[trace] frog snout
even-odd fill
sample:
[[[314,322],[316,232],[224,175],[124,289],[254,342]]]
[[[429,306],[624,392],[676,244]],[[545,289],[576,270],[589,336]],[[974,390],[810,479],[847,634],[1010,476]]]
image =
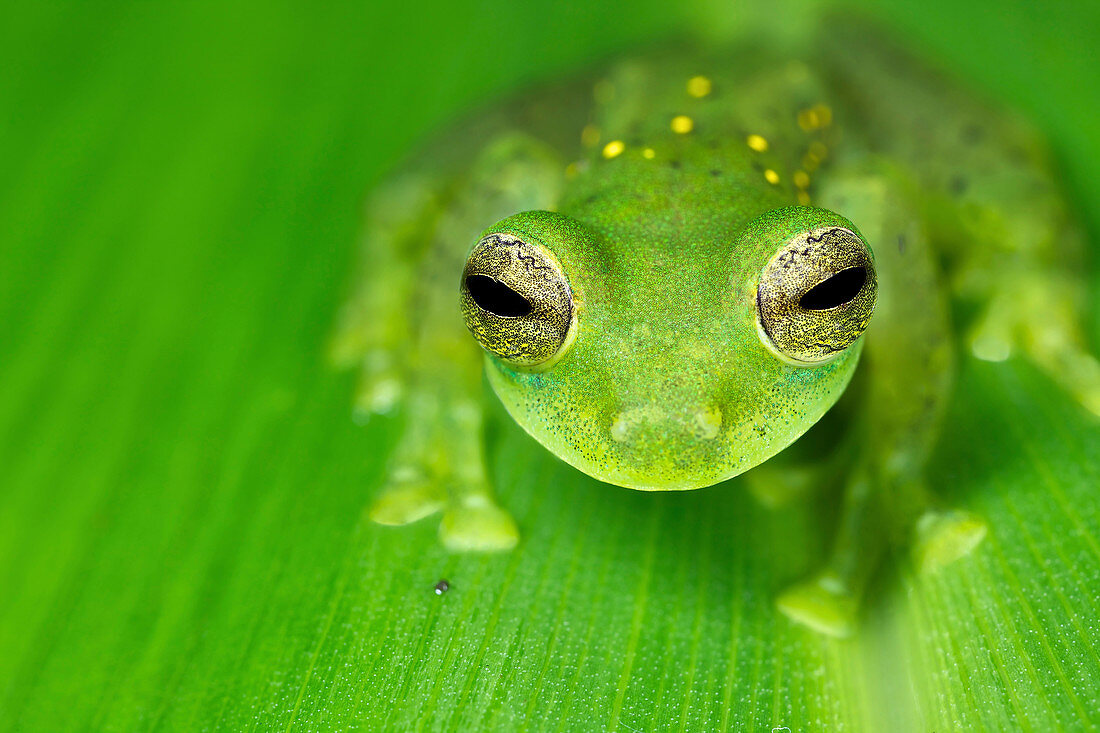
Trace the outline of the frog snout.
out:
[[[613,441],[626,444],[673,442],[687,439],[702,440],[712,440],[718,436],[722,425],[722,411],[717,406],[704,404],[690,406],[684,409],[667,409],[654,403],[626,409],[612,415],[609,431]]]

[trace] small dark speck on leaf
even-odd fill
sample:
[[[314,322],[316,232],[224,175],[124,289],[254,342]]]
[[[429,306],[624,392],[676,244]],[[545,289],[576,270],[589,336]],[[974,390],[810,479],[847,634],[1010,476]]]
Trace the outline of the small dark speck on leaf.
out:
[[[441,596],[442,595],[449,591],[450,587],[449,581],[445,579],[440,579],[433,587],[434,593]]]
[[[682,164],[679,160],[673,160],[668,164],[674,169],[680,169]]]
[[[960,195],[965,192],[968,186],[968,182],[964,177],[956,175],[952,178],[949,184],[952,194],[956,195]]]
[[[904,254],[906,250],[907,243],[906,239],[904,235],[898,235],[897,241],[897,245],[899,253]]]
[[[713,169],[710,171],[710,175],[714,177],[718,177],[722,175],[722,171],[717,169]]]

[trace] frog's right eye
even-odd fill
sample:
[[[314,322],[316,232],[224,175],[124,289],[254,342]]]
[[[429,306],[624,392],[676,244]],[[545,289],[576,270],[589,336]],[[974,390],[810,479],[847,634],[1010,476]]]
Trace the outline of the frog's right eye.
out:
[[[551,252],[539,244],[527,242],[511,234],[495,233],[482,238],[473,248],[467,260],[462,276],[460,298],[465,324],[483,348],[513,365],[527,367],[545,366],[560,357],[568,347],[575,331],[575,308],[572,293],[561,266]]]
[[[764,345],[785,361],[804,366],[822,364],[834,358],[858,340],[866,328],[876,303],[877,279],[871,251],[859,235],[846,227],[830,226],[800,233],[783,244],[761,272],[757,293],[758,323]]]

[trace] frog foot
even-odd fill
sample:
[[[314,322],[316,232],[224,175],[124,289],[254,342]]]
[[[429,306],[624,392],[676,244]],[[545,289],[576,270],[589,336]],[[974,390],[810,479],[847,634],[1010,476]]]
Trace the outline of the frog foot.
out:
[[[824,571],[812,579],[798,584],[783,592],[776,601],[777,608],[789,618],[820,633],[839,638],[849,637],[855,631],[860,601],[834,572]]]
[[[404,525],[431,515],[443,509],[446,499],[434,482],[415,469],[409,468],[399,468],[394,470],[388,483],[369,510],[369,516],[372,521],[384,525]]]
[[[448,550],[459,552],[490,552],[511,550],[519,542],[518,528],[510,515],[485,496],[479,495],[465,498],[446,509],[439,529],[440,539]]]
[[[961,510],[941,510],[933,509],[925,512],[918,520],[915,527],[915,536],[912,548],[913,557],[919,572],[931,572],[950,564],[970,553],[987,535],[988,527],[984,520],[971,513]]]

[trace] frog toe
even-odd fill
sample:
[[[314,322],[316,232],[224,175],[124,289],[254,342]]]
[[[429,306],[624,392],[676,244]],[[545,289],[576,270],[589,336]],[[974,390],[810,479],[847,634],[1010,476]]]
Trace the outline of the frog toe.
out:
[[[515,547],[519,539],[519,532],[514,520],[508,513],[483,497],[477,497],[459,503],[446,511],[440,526],[440,539],[447,549],[458,552],[483,552],[506,551]]]
[[[1062,388],[1066,390],[1086,409],[1095,415],[1100,417],[1100,360],[1073,344],[1061,344],[1058,348],[1047,350],[1051,353],[1040,352],[1035,358],[1039,364]]]
[[[914,560],[919,571],[924,572],[934,571],[965,556],[981,543],[988,531],[988,526],[980,517],[962,510],[928,510],[918,519],[915,529],[915,537],[912,548]]]
[[[369,518],[378,524],[389,525],[404,525],[418,520],[440,511],[445,503],[444,496],[430,480],[412,471],[398,469],[369,510]]]
[[[791,620],[831,637],[844,638],[852,635],[856,627],[860,601],[833,573],[824,572],[812,579],[796,585],[783,592],[776,601],[777,608]]]

